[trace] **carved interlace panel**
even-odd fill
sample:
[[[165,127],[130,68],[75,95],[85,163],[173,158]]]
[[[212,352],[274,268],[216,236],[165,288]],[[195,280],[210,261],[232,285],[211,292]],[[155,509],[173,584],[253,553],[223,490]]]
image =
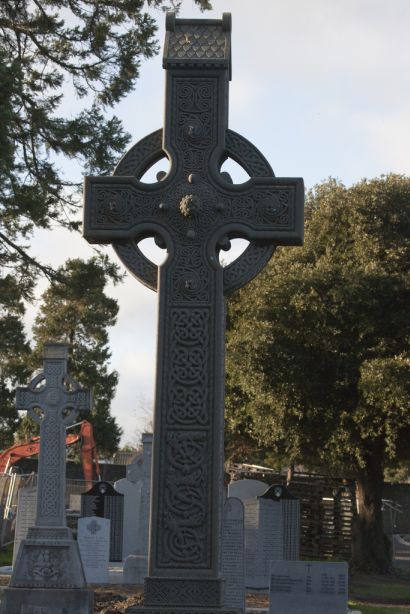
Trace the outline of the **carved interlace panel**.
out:
[[[221,22],[190,22],[168,17],[164,67],[168,69],[165,126],[162,145],[159,130],[132,148],[119,164],[112,178],[87,178],[86,185],[85,235],[90,242],[113,242],[118,255],[137,278],[152,289],[160,288],[159,338],[153,466],[153,502],[151,524],[150,574],[146,584],[145,605],[208,607],[221,606],[212,600],[218,592],[222,497],[223,395],[224,295],[244,285],[264,267],[278,243],[297,244],[301,237],[301,205],[303,201],[303,183],[297,179],[276,179],[267,161],[254,146],[241,136],[227,129],[227,101],[230,69],[230,19],[225,15]],[[137,242],[150,235],[169,253],[158,275],[156,266],[141,253]],[[251,242],[243,254],[223,271],[219,263],[219,253],[235,237],[246,238]],[[252,178],[242,185],[232,185],[220,168],[227,157],[234,158]],[[150,185],[137,181],[152,164],[163,157],[166,150],[170,165],[169,173]],[[205,577],[210,580],[209,586],[199,584]]]
[[[32,418],[40,424],[40,446],[36,526],[66,526],[64,498],[65,488],[65,426],[74,422],[80,410],[90,409],[91,403],[90,392],[80,388],[77,383],[67,375],[67,359],[58,359],[44,358],[44,371],[35,377],[26,388],[21,387],[17,389],[16,398],[16,405],[19,410],[27,410]],[[40,408],[41,412],[37,414],[35,410]]]

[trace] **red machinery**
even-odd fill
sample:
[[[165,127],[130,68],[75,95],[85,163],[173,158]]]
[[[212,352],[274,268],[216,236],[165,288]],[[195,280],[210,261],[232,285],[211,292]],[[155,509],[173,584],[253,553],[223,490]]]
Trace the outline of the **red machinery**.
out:
[[[68,427],[72,428],[80,425],[80,433],[66,434],[66,445],[70,446],[80,441],[81,447],[81,457],[84,475],[84,479],[91,484],[93,479],[93,459],[94,461],[97,478],[101,480],[96,445],[93,434],[92,424],[85,420]],[[39,454],[40,444],[40,437],[33,437],[27,442],[14,445],[0,453],[0,474],[4,473],[21,458],[25,458]]]

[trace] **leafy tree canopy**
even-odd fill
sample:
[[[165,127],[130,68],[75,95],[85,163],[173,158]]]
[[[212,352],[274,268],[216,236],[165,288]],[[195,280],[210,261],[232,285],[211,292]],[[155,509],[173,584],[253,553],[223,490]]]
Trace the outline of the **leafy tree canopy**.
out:
[[[369,540],[381,547],[365,560],[384,570],[386,550],[382,544],[380,509],[384,467],[409,457],[410,414],[409,391],[410,359],[408,347],[409,335],[409,275],[410,179],[395,174],[347,187],[333,180],[318,186],[308,194],[306,212],[306,240],[303,248],[279,248],[263,274],[242,290],[231,303],[229,312],[227,425],[232,447],[238,434],[250,445],[267,449],[277,461],[295,462],[336,472],[345,471],[357,479],[360,517],[368,516],[367,528],[377,531]]]
[[[117,450],[122,431],[110,413],[110,405],[115,392],[118,379],[117,373],[109,369],[110,352],[109,348],[108,329],[115,324],[118,308],[117,301],[105,293],[106,284],[109,279],[106,271],[111,265],[95,257],[86,262],[78,259],[69,260],[57,271],[59,280],[53,282],[43,295],[42,302],[34,327],[35,346],[31,359],[32,366],[36,368],[42,366],[43,345],[47,342],[64,342],[69,344],[70,352],[68,369],[70,375],[82,385],[93,390],[93,409],[90,417],[86,412],[82,417],[92,422],[99,453],[103,456],[111,456]],[[36,432],[36,426],[31,419],[25,417],[19,429],[19,437],[24,440],[30,435]]]
[[[35,228],[50,229],[57,225],[78,230],[81,204],[80,183],[64,173],[61,168],[63,160],[76,160],[85,173],[106,174],[112,172],[116,159],[123,153],[130,138],[125,132],[119,119],[110,113],[111,108],[134,88],[142,61],[157,53],[155,9],[180,8],[182,2],[160,0],[5,0],[0,3],[0,331],[0,450],[11,443],[18,418],[14,405],[14,389],[18,381],[26,381],[29,373],[26,367],[29,351],[23,324],[24,300],[33,300],[33,291],[39,274],[61,283],[59,292],[64,293],[67,270],[61,269],[57,274],[49,264],[37,261],[30,253],[30,239]],[[209,0],[194,0],[202,10],[211,8]],[[106,260],[100,260],[108,276],[112,276],[113,270]],[[70,110],[65,112],[68,94],[75,98]],[[111,375],[111,389],[115,388],[116,375]],[[83,333],[78,332],[77,342]]]
[[[151,57],[158,52],[155,18],[146,9],[167,8],[165,0],[30,0],[4,0],[0,5],[0,152],[0,267],[9,269],[21,280],[20,295],[31,299],[35,275],[39,269],[51,279],[53,272],[49,266],[37,262],[29,254],[27,244],[34,227],[49,228],[57,223],[70,229],[78,228],[78,185],[64,175],[59,166],[60,157],[78,160],[85,173],[106,174],[112,171],[115,161],[130,139],[117,116],[108,117],[105,112],[133,89],[138,76],[142,59]],[[87,97],[82,110],[64,116],[60,108],[69,83],[78,99]],[[194,0],[203,10],[211,7],[207,0]],[[180,2],[171,2],[171,8],[179,8]]]

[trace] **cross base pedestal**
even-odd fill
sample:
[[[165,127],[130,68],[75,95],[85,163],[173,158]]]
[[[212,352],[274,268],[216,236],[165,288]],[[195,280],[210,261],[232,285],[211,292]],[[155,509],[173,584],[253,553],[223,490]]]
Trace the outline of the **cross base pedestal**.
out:
[[[21,588],[7,587],[3,593],[0,609],[1,614],[93,614],[93,591],[86,588],[80,589]]]
[[[175,577],[146,577],[144,583],[144,604],[148,607],[164,607],[215,608],[222,608],[224,603],[224,580],[217,578],[197,578],[188,576],[187,578]]]
[[[73,538],[71,530],[67,527],[30,527],[27,536],[21,543],[11,578],[9,587],[5,591],[1,601],[0,614],[35,614],[39,612],[46,614],[93,614],[93,593],[87,587],[77,542]]]
[[[202,607],[180,607],[164,606],[160,607],[140,606],[133,606],[126,609],[125,614],[243,614],[242,610],[234,608]]]

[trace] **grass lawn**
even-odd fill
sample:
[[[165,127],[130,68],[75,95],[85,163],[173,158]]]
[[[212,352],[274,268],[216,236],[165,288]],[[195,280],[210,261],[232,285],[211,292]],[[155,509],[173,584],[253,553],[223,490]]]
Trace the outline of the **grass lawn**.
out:
[[[403,614],[410,613],[410,606],[380,606],[365,604],[354,601],[349,601],[349,608],[352,610],[357,610],[365,614]]]
[[[406,573],[396,576],[395,575],[389,576],[360,574],[356,574],[351,577],[349,585],[349,592],[351,599],[360,601],[360,599],[369,600],[377,603],[389,601],[393,604],[400,600],[405,602],[410,606],[410,577]],[[406,610],[410,612],[410,607]]]
[[[11,565],[12,561],[13,551],[13,543],[11,543],[4,547],[0,548],[0,566],[2,566]]]

